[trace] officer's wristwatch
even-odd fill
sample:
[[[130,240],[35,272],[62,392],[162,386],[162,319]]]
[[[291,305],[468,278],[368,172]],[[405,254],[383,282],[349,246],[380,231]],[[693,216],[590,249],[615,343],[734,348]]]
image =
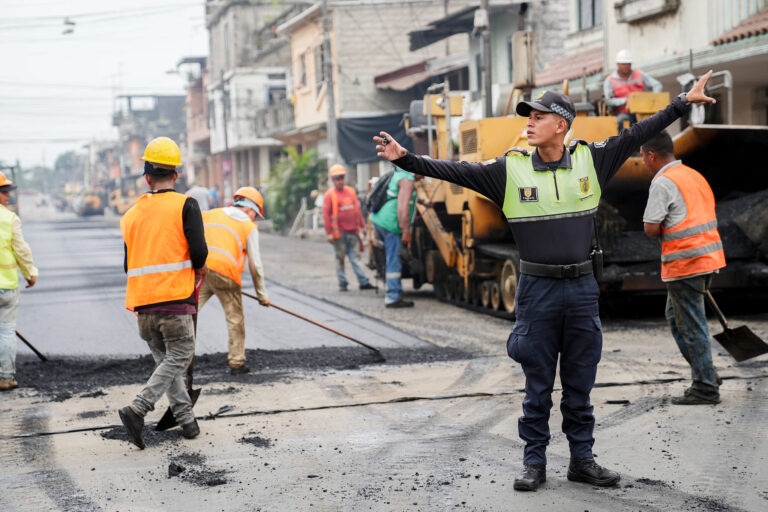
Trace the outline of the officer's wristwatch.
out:
[[[690,103],[690,102],[687,98],[687,93],[685,92],[683,92],[678,95],[678,98],[683,102],[684,106],[688,106]]]

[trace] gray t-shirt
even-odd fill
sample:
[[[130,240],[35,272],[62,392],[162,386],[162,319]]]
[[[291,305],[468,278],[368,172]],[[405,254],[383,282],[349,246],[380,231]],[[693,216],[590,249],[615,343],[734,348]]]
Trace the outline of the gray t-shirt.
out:
[[[663,176],[663,173],[668,169],[682,163],[679,159],[666,165],[658,171],[652,182],[650,188],[648,201],[643,216],[643,222],[655,224],[662,223],[665,229],[670,229],[677,225],[685,219],[687,215],[687,210],[685,202],[679,189],[673,181]]]

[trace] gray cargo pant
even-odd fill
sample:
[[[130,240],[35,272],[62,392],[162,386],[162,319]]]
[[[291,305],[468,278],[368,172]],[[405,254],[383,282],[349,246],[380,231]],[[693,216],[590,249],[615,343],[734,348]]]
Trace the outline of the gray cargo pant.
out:
[[[165,392],[167,396],[174,416],[178,424],[183,425],[195,420],[190,397],[186,389],[184,377],[186,369],[194,355],[195,343],[193,320],[192,315],[172,315],[138,314],[139,334],[148,344],[156,364],[156,367],[145,386],[132,402],[131,408],[142,417],[154,409],[154,405]]]

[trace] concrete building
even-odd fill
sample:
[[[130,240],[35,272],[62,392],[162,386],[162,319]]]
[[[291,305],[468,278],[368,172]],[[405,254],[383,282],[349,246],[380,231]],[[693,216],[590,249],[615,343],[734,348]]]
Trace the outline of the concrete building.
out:
[[[186,134],[183,146],[182,160],[184,164],[183,170],[188,184],[195,184],[211,188],[217,181],[211,170],[210,161],[210,131],[208,125],[208,101],[207,94],[208,74],[206,57],[183,57],[176,66],[180,74],[186,78],[186,97],[184,107],[186,118]]]
[[[402,113],[407,112],[413,96],[411,92],[376,87],[375,78],[385,72],[418,64],[429,59],[446,56],[446,45],[431,45],[410,52],[408,32],[425,26],[428,22],[467,5],[468,1],[433,2],[401,0],[386,2],[370,2],[330,3],[331,30],[330,34],[335,106],[339,139],[337,153],[349,169],[347,182],[363,191],[369,178],[380,174],[379,160],[369,143],[362,143],[380,129],[399,130],[406,139],[401,124]],[[293,106],[294,128],[274,135],[285,142],[303,149],[313,147],[324,157],[329,154],[326,131],[328,119],[327,94],[323,69],[324,59],[322,50],[323,30],[320,4],[316,4],[280,25],[277,31],[291,42],[291,86],[289,93]],[[467,45],[466,37],[457,36],[450,40],[451,52],[466,53]]]
[[[633,66],[650,74],[662,82],[664,89],[674,95],[682,90],[676,78],[688,72],[699,75],[710,69],[717,71],[730,70],[733,85],[730,94],[725,87],[712,91],[719,100],[717,106],[709,108],[708,122],[728,122],[728,111],[732,112],[732,123],[737,124],[768,124],[768,2],[764,0],[621,0],[578,0],[573,2],[570,14],[570,30],[562,56],[554,61],[537,75],[536,85],[543,88],[559,83],[564,79],[581,79],[586,72],[586,87],[591,101],[602,97],[602,81],[615,67],[615,55],[621,49],[628,49],[633,55]],[[580,99],[582,94],[582,79],[571,82],[570,93]],[[724,78],[712,79],[711,85],[723,84]]]
[[[206,4],[206,24],[210,36],[209,76],[207,91],[211,157],[209,173],[213,182],[221,185],[224,196],[228,198],[240,186],[261,184],[269,174],[270,167],[280,153],[282,143],[257,131],[256,114],[262,109],[284,98],[286,89],[286,63],[290,60],[287,45],[273,44],[275,24],[304,5],[272,1],[254,2],[208,0]]]

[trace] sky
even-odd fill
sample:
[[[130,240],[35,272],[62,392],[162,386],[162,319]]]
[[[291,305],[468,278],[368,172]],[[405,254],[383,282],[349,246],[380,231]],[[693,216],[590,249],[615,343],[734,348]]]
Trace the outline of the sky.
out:
[[[205,25],[204,0],[170,0],[166,3],[148,0],[0,0],[0,161],[10,165],[18,159],[24,168],[40,165],[52,166],[59,154],[71,150],[79,151],[90,140],[115,140],[118,132],[111,124],[115,96],[121,94],[184,94],[184,79],[175,73],[177,61],[186,56],[203,56],[208,54],[208,37]]]

